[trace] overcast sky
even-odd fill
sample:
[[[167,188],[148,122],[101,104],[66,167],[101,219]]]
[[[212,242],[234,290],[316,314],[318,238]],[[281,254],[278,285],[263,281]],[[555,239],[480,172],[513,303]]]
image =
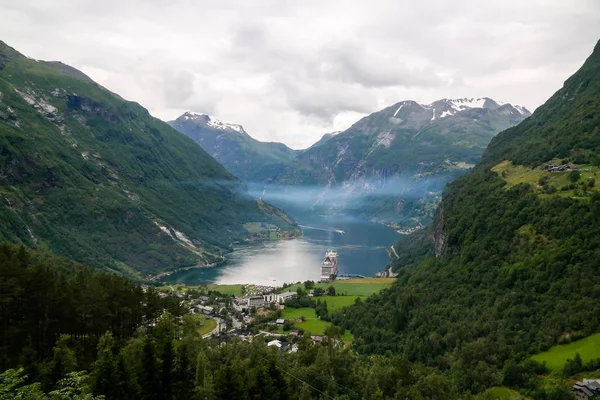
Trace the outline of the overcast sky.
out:
[[[243,0],[235,1],[167,0],[0,0],[0,39],[26,55],[36,59],[59,60],[76,67],[107,88],[146,107],[155,116],[164,120],[174,119],[187,110],[215,115],[224,122],[241,123],[251,135],[261,140],[281,141],[294,148],[307,147],[327,132],[345,129],[362,116],[408,98],[424,103],[447,97],[488,97],[536,109],[583,63],[600,37],[600,0],[415,1],[381,0]]]

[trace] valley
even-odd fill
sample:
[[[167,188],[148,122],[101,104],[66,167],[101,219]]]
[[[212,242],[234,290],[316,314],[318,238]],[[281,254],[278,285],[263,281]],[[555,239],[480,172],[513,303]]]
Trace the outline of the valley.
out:
[[[0,5],[7,33],[29,56],[0,41],[0,400],[582,400],[600,397],[600,40],[600,9],[594,4],[453,4],[419,11],[420,4],[326,4],[274,2],[201,4],[174,0],[168,4],[76,4],[66,13],[53,4]],[[75,66],[33,58],[54,53]],[[497,100],[505,96],[534,109]]]

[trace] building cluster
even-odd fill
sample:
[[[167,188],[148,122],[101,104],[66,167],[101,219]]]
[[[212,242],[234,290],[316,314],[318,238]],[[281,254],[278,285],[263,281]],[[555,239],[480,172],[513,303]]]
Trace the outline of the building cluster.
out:
[[[568,164],[559,165],[553,164],[548,164],[550,165],[546,165],[543,169],[550,172],[566,172],[571,171],[576,169],[574,165]]]
[[[593,398],[600,398],[600,380],[596,379],[584,379],[583,382],[577,382],[573,385],[572,390],[574,397],[578,400],[585,400]]]
[[[294,292],[285,292],[283,293],[271,293],[260,295],[237,297],[239,298],[234,299],[234,308],[236,307],[240,309],[244,308],[261,307],[271,304],[281,305],[287,300],[296,296],[297,294]]]

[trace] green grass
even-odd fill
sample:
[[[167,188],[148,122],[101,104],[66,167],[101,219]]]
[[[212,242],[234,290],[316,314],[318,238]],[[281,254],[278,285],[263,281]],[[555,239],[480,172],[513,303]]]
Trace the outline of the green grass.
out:
[[[209,333],[213,331],[217,326],[217,322],[215,319],[207,317],[202,316],[201,318],[204,325],[200,328],[199,333],[200,335],[204,335]]]
[[[307,331],[313,334],[324,334],[327,329],[332,323],[325,321],[317,319],[308,319],[304,322],[296,323],[295,326],[300,329]]]
[[[331,286],[335,288],[337,294],[343,294],[351,296],[369,296],[390,287],[395,280],[395,278],[368,278],[366,279],[354,279],[350,280],[336,281],[329,283],[318,283],[314,286],[325,289]],[[297,284],[283,290],[286,291],[295,291],[299,287],[304,287],[303,284]]]
[[[245,285],[239,284],[233,284],[229,285],[219,284],[208,284],[207,286],[207,290],[211,291],[217,291],[221,293],[226,294],[237,296],[242,296],[242,287]]]
[[[507,189],[519,184],[525,183],[531,185],[541,196],[546,197],[551,195],[543,192],[543,188],[538,184],[541,177],[547,177],[548,183],[544,186],[554,186],[558,191],[552,195],[567,197],[587,197],[585,196],[578,196],[575,189],[565,190],[560,189],[573,183],[568,178],[569,172],[547,172],[538,167],[534,168],[530,168],[520,165],[514,165],[509,161],[504,161],[491,169],[500,175],[507,183],[506,187]],[[589,165],[577,165],[577,168],[590,171],[581,171],[581,177],[577,183],[580,187],[582,182],[586,183],[591,179],[595,179],[595,185],[589,190],[600,190],[600,168]],[[553,163],[560,164],[560,160],[554,160]]]
[[[306,321],[293,324],[298,329],[302,329],[311,333],[312,334],[324,334],[327,329],[332,323],[318,319],[315,310],[312,308],[295,308],[287,307],[282,312],[282,318],[293,319],[304,317]],[[347,344],[352,343],[354,336],[349,331],[345,331],[340,340]]]
[[[288,319],[294,319],[304,317],[306,321],[293,324],[296,328],[305,330],[313,334],[323,334],[326,330],[332,323],[318,319],[315,310],[312,308],[298,308],[298,309],[287,307],[283,311],[281,317]]]
[[[493,387],[488,389],[484,392],[477,396],[477,399],[486,400],[525,400],[530,398],[522,395],[518,392],[514,390],[510,389],[506,387]]]
[[[556,371],[562,369],[567,359],[573,359],[578,352],[584,362],[600,357],[600,333],[565,345],[558,345],[551,348],[548,351],[534,355],[530,358],[539,362],[545,362],[547,367],[552,371]]]
[[[316,313],[314,309],[309,307],[301,308],[295,308],[287,307],[282,311],[281,318],[292,319],[303,317],[307,318],[312,318],[316,319]]]
[[[357,298],[361,298],[363,301],[367,298],[364,296],[349,295],[347,296],[326,296],[314,297],[315,301],[318,299],[322,301],[320,302],[326,301],[327,303],[328,312],[330,313],[334,311],[338,311],[343,308],[349,306],[353,304]]]

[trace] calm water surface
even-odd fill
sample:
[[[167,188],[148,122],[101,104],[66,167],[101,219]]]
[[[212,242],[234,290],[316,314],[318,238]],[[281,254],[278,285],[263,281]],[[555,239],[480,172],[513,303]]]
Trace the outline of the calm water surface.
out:
[[[178,272],[165,279],[170,283],[181,282],[192,285],[204,283],[234,284],[245,283],[268,285],[280,285],[284,283],[319,279],[320,265],[326,250],[330,249],[339,253],[338,269],[340,273],[358,274],[370,277],[390,263],[386,248],[396,242],[402,236],[394,230],[382,225],[366,221],[361,221],[338,215],[329,216],[294,216],[304,233],[303,237],[297,239],[250,244],[237,246],[233,252],[227,256],[229,261],[220,267],[205,269],[197,269]]]

